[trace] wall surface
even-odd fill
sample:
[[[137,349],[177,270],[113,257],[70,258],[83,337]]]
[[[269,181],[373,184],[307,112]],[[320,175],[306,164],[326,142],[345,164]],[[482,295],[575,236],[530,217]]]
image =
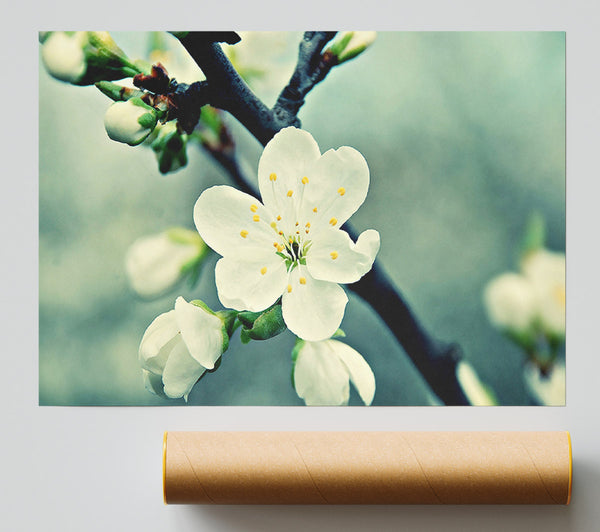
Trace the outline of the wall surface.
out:
[[[596,30],[598,11],[586,2],[492,2],[422,2],[415,6],[381,1],[377,10],[346,4],[311,11],[305,2],[290,18],[291,4],[273,4],[264,9],[235,13],[233,24],[228,16],[234,9],[208,15],[197,5],[189,7],[199,28],[242,26],[261,30],[279,20],[290,29],[363,26],[394,30],[554,30],[567,32],[567,247],[568,262],[567,327],[567,406],[548,408],[516,407],[480,408],[414,407],[315,409],[276,407],[174,407],[170,408],[38,407],[38,273],[37,88],[37,29],[83,27],[126,29],[137,26],[183,27],[191,20],[187,12],[162,6],[112,5],[104,1],[97,12],[76,13],[77,5],[54,5],[40,9],[22,1],[1,36],[6,84],[11,83],[3,105],[2,156],[4,163],[0,234],[5,245],[2,264],[3,293],[2,320],[4,390],[2,406],[3,436],[0,443],[3,465],[0,499],[0,528],[7,530],[74,530],[218,531],[382,530],[459,531],[597,530],[600,519],[600,436],[594,395],[600,364],[595,337],[599,299],[597,234],[598,148],[600,109],[597,99],[598,75],[596,51],[600,44]],[[571,430],[574,454],[573,502],[567,507],[164,507],[161,499],[161,451],[163,430]]]

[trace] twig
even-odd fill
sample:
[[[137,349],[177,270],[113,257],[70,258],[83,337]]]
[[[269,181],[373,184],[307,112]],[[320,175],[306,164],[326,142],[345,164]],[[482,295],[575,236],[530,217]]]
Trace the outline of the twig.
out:
[[[256,97],[237,73],[217,43],[209,43],[197,34],[192,32],[180,40],[203,71],[209,84],[209,98],[211,105],[227,111],[237,119],[264,145],[282,128],[291,125],[299,125],[297,113],[304,102],[304,98],[312,88],[326,76],[333,64],[321,55],[322,48],[333,36],[334,32],[306,32],[300,47],[298,63],[292,78],[279,97],[273,110],[268,109],[260,99]],[[436,340],[426,332],[403,299],[398,289],[376,260],[371,271],[360,280],[349,287],[371,305],[382,318],[436,395],[447,405],[469,405],[468,400],[456,376],[456,366],[461,357],[459,347],[455,344],[444,344]],[[224,167],[243,190],[258,196],[250,178],[245,175],[233,152],[208,151]],[[355,241],[358,235],[349,223],[343,227]]]

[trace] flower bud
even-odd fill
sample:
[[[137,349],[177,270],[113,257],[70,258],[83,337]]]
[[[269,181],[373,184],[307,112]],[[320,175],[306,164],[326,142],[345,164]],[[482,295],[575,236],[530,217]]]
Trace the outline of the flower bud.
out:
[[[174,286],[188,273],[192,273],[200,267],[209,250],[200,237],[197,232],[181,228],[175,228],[170,230],[140,238],[133,243],[127,252],[125,262],[127,277],[132,288],[143,297],[151,298],[159,296]]]
[[[242,335],[242,341],[257,340],[266,340],[278,335],[287,329],[282,314],[281,305],[275,304],[270,308],[262,312],[242,312],[238,314],[238,320],[243,324]]]
[[[52,32],[45,37],[41,49],[42,60],[46,69],[50,75],[59,80],[71,83],[77,83],[84,75],[86,71],[87,65],[83,47],[86,40],[85,32],[76,32],[70,35],[65,32]]]
[[[176,124],[173,120],[161,126],[158,132],[157,138],[152,142],[152,148],[155,153],[158,163],[160,173],[164,174],[175,171],[187,165],[188,160],[186,151],[187,141],[187,135],[179,133]]]
[[[157,122],[157,114],[154,108],[146,104],[139,98],[133,98],[126,101],[113,103],[106,112],[104,119],[104,123],[107,134],[113,140],[133,146],[137,145],[144,141],[152,132],[156,126]]]
[[[335,41],[328,50],[330,53],[337,57],[338,63],[342,63],[355,57],[361,53],[375,41],[377,33],[374,31],[351,31],[347,32],[342,32],[341,36]]]

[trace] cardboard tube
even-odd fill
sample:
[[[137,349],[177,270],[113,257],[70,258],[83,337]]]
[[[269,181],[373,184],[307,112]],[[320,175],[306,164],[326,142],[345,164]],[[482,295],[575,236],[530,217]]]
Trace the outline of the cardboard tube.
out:
[[[568,432],[167,432],[164,439],[163,480],[165,503],[194,504],[568,504],[570,499],[572,468],[570,436]]]

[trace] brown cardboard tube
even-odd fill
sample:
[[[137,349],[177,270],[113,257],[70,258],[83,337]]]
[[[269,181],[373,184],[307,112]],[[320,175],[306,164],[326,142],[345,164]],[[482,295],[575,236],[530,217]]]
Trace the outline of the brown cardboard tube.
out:
[[[568,504],[570,500],[572,469],[571,446],[569,432],[167,432],[164,437],[163,480],[165,503],[194,504]]]

